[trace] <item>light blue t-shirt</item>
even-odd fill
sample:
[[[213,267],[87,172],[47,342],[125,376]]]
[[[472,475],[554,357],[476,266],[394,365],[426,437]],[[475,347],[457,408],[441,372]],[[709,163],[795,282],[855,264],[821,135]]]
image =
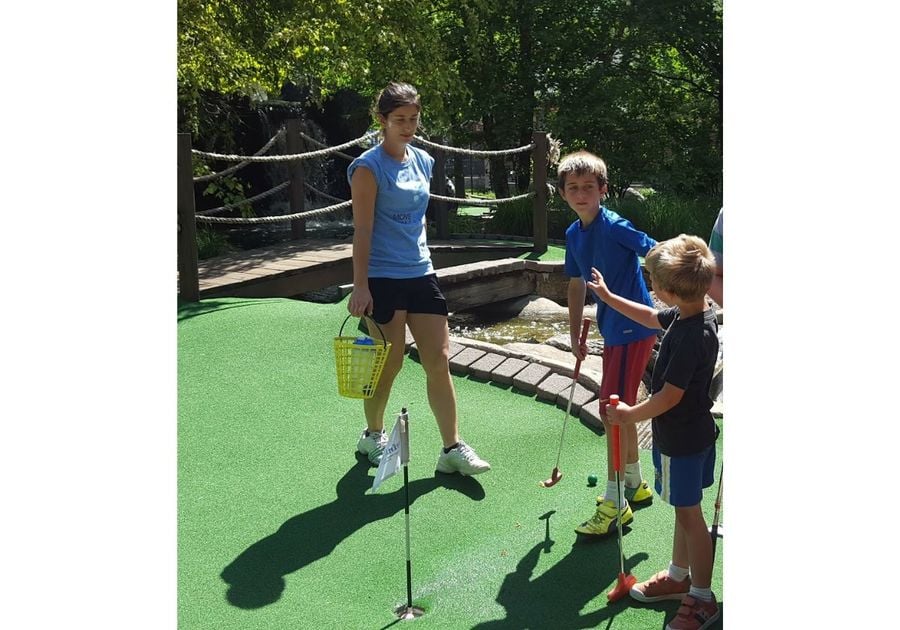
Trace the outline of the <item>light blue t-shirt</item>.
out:
[[[380,144],[363,153],[350,164],[347,171],[348,182],[358,166],[365,166],[373,173],[377,186],[369,268],[369,277],[401,279],[421,277],[434,272],[426,240],[426,224],[425,215],[429,199],[429,188],[434,158],[421,149],[408,145],[406,160],[400,162],[389,156]]]
[[[716,263],[719,267],[723,267],[723,238],[724,234],[723,225],[723,209],[720,209],[710,235],[709,243],[709,247],[715,258]]]

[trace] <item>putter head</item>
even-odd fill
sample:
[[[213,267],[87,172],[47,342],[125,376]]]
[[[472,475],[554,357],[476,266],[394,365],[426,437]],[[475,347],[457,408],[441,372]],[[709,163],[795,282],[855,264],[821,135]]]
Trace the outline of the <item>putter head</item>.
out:
[[[549,479],[539,482],[539,486],[545,488],[549,488],[553,486],[560,481],[562,475],[558,468],[554,468]]]
[[[636,583],[636,578],[630,574],[619,573],[617,580],[616,586],[607,593],[608,602],[613,602],[618,601],[627,596],[632,588]]]

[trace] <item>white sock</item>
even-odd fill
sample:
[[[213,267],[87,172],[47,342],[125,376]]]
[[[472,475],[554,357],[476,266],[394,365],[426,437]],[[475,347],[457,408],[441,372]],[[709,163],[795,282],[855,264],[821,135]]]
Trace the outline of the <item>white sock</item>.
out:
[[[630,488],[635,488],[639,487],[642,481],[640,462],[639,461],[631,463],[625,465],[625,472],[624,485]]]
[[[689,593],[692,597],[705,601],[712,601],[712,595],[711,588],[700,588],[695,586],[691,586]]]
[[[670,562],[668,569],[668,574],[671,579],[678,581],[684,581],[689,575],[689,569],[680,567]]]
[[[617,483],[614,481],[608,481],[606,491],[604,497],[605,500],[613,501],[614,506],[618,507],[619,503]]]

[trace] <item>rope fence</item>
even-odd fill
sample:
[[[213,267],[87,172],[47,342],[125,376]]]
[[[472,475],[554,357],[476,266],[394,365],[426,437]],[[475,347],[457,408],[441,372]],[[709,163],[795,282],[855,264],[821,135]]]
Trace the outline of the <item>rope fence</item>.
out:
[[[251,163],[246,160],[221,171],[192,178],[194,182],[203,182],[208,181],[231,174]],[[266,153],[275,143],[278,139],[284,135],[286,130],[283,126],[263,147],[253,154],[254,157]]]
[[[247,156],[210,153],[192,149],[192,154],[205,158],[226,161],[231,161],[264,162],[268,163],[310,159],[320,157],[339,152],[343,149],[349,148],[369,140],[380,132],[375,131],[369,132],[358,138],[343,144],[325,149],[305,153],[270,156]]]
[[[309,218],[315,216],[326,214],[347,208],[352,205],[352,201],[346,201],[341,203],[330,206],[302,212],[285,215],[258,217],[220,217],[201,215],[196,216],[197,221],[205,223],[230,224],[263,224],[283,222]]]
[[[328,194],[312,186],[311,184],[304,182],[305,188],[324,198],[332,201],[341,202],[346,201]]]
[[[194,178],[195,182],[206,181],[233,172],[239,168],[253,162],[280,162],[321,157],[331,154],[335,154],[350,161],[354,158],[340,150],[356,146],[380,134],[380,131],[371,131],[358,138],[343,144],[330,147],[302,132],[298,135],[321,150],[298,154],[268,156],[260,155],[266,152],[283,133],[285,129],[281,129],[264,147],[251,156],[206,152],[194,149],[191,152],[199,157],[224,161],[240,161],[240,164],[224,171]],[[439,144],[430,141],[416,134],[412,140],[429,148],[476,157],[486,158],[510,155],[534,150],[534,143],[515,148],[499,150],[476,150]]]
[[[490,199],[448,197],[435,194],[430,194],[430,198],[435,200],[462,205],[481,206],[493,206],[516,201],[533,197],[536,193],[531,192],[508,198]]]
[[[229,210],[235,209],[240,207],[273,195],[291,185],[289,180],[253,197],[234,203],[211,209],[201,211],[197,211],[198,217],[223,212]]]
[[[487,158],[514,154],[534,150],[534,143],[515,148],[502,150],[475,150],[437,144],[416,135],[413,140],[427,147],[441,150],[452,153],[457,153],[477,157]]]
[[[314,146],[321,148],[327,148],[329,146],[302,132],[298,134],[304,139],[309,142]],[[335,151],[334,154],[338,156],[351,161],[356,158],[345,153],[339,151]]]

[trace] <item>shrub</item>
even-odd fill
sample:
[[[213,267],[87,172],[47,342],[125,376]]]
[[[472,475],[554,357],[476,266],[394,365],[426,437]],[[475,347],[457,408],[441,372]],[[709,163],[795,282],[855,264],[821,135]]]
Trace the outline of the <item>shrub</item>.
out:
[[[707,240],[722,203],[719,197],[684,197],[661,192],[657,192],[643,201],[632,199],[612,199],[607,201],[607,207],[629,220],[639,229],[647,233],[657,240],[665,240],[676,236],[681,233],[692,234]]]
[[[235,250],[229,243],[225,234],[206,227],[198,227],[196,234],[196,238],[198,254],[198,259],[205,259],[210,258],[228,253]]]
[[[707,240],[711,229],[722,203],[719,197],[685,197],[663,192],[653,192],[643,201],[633,198],[613,198],[606,201],[607,207],[632,222],[637,229],[645,232],[657,240],[669,239],[681,233],[693,234]],[[484,225],[483,232],[514,236],[533,237],[533,199],[529,198],[499,205],[494,213],[484,222],[473,217],[458,216],[451,219],[451,233],[481,233],[480,225]],[[565,240],[565,231],[578,217],[562,199],[555,195],[548,199],[548,239]],[[479,226],[477,230],[471,228],[475,225]],[[469,223],[472,219],[478,223]]]
[[[527,198],[521,200],[505,203],[498,205],[488,221],[486,229],[487,233],[521,236],[533,236],[533,199]]]
[[[448,221],[450,234],[482,234],[485,222],[481,216],[473,216],[462,214],[450,215]]]

